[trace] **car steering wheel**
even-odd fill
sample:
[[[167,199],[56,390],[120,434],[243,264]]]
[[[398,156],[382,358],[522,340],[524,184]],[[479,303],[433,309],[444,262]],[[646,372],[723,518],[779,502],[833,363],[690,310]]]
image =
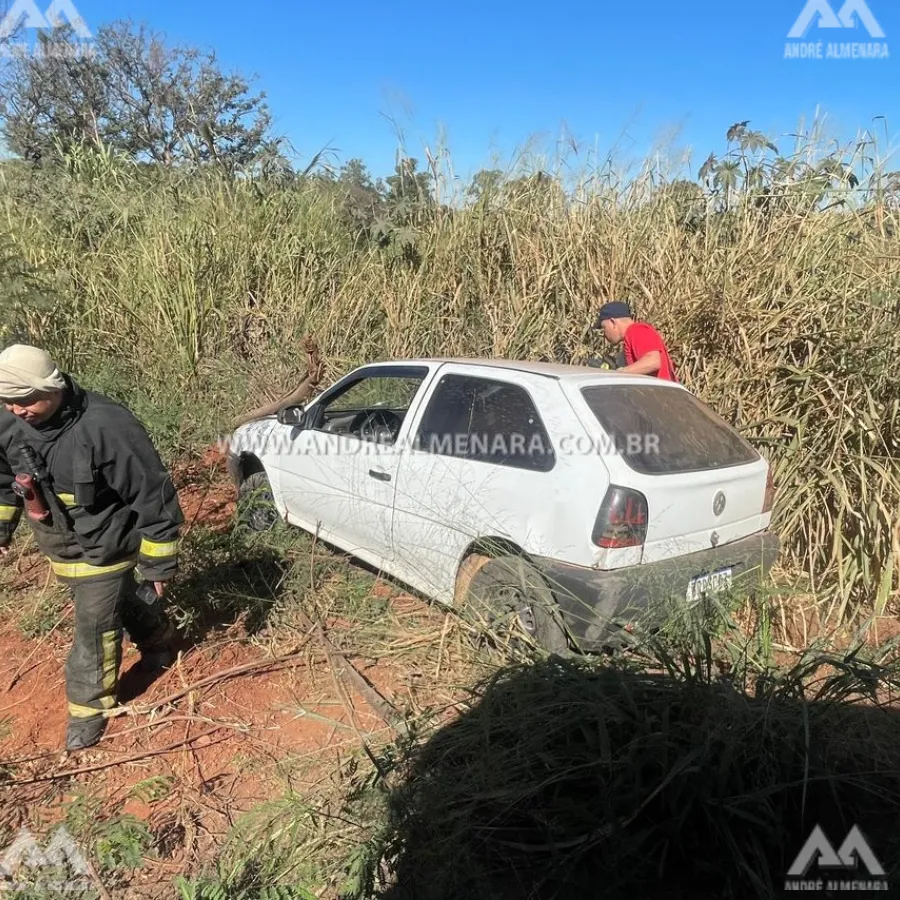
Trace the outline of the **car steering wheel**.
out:
[[[378,410],[374,411],[361,413],[353,423],[350,430],[358,433],[361,439],[378,443],[386,443],[393,442],[402,424],[402,419],[394,413],[388,410]]]

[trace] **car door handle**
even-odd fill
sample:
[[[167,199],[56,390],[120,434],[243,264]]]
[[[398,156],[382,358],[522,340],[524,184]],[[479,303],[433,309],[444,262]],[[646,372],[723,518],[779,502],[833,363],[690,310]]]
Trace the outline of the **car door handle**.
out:
[[[382,472],[375,470],[369,470],[369,475],[373,478],[382,481],[387,482],[391,482],[391,475],[387,473]]]

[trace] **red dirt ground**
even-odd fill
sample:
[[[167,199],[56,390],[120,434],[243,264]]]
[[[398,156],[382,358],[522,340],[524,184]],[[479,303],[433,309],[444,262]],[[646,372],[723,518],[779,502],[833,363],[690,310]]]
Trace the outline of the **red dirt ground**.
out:
[[[234,491],[228,479],[224,459],[214,447],[205,453],[199,460],[177,470],[173,477],[179,490],[179,496],[186,522],[185,534],[199,521],[207,528],[227,529],[231,524],[234,512]]]
[[[245,674],[199,689],[150,713],[113,718],[99,746],[69,757],[62,752],[66,723],[64,668],[70,641],[60,628],[37,640],[27,640],[16,627],[0,627],[0,825],[9,830],[24,825],[45,834],[62,815],[62,805],[79,794],[104,795],[106,812],[129,813],[144,819],[161,843],[161,859],[149,860],[121,897],[171,897],[171,880],[215,848],[240,812],[285,792],[284,772],[278,773],[287,758],[312,765],[308,772],[298,768],[296,790],[317,770],[361,745],[356,730],[389,736],[385,724],[354,690],[346,690],[352,705],[349,709],[337,690],[328,660],[313,636],[307,643],[300,658],[280,670]],[[192,648],[151,685],[135,669],[138,653],[126,642],[121,673],[121,701],[145,708],[213,674],[273,657],[265,647],[253,646],[233,627],[224,638]],[[218,458],[213,453],[175,475],[189,530],[197,521],[214,528],[230,527],[234,496]],[[40,556],[33,552],[22,559],[15,581],[22,594],[51,584]],[[150,803],[128,794],[140,783],[157,776],[172,778],[169,795]],[[389,698],[395,678],[388,665],[376,664],[363,674]],[[398,610],[404,613],[415,598],[400,596]],[[65,776],[69,771],[91,767],[93,771]],[[296,648],[278,647],[279,656]]]
[[[361,745],[356,729],[389,737],[388,729],[360,695],[348,688],[352,706],[348,709],[336,688],[331,668],[314,637],[290,667],[242,675],[204,687],[151,712],[114,718],[99,746],[67,758],[62,752],[66,723],[64,667],[70,641],[61,626],[37,640],[27,640],[16,627],[0,624],[0,825],[8,831],[25,825],[45,835],[64,813],[64,805],[79,795],[102,796],[106,814],[131,814],[145,821],[157,839],[157,858],[145,858],[145,865],[126,886],[105,885],[110,896],[143,899],[171,897],[174,876],[194,869],[200,859],[209,859],[239,813],[285,792],[285,777],[300,793],[343,755]],[[133,672],[137,652],[126,644],[122,669],[122,700],[143,709],[218,672],[271,658],[269,649],[252,645],[236,626],[222,637],[190,649],[173,668],[150,684]],[[234,511],[234,493],[215,450],[175,472],[186,520],[186,533],[198,524],[217,529],[229,529]],[[21,556],[12,582],[27,604],[34,591],[54,589],[42,558],[34,551]],[[401,675],[386,662],[359,669],[386,698],[404,692]],[[390,596],[397,616],[435,614],[427,606],[380,583],[373,588],[373,595]],[[136,786],[154,777],[171,778],[169,793],[149,802],[131,794]],[[886,616],[875,631],[880,642],[900,634],[898,620]],[[798,648],[810,632],[791,621],[786,638]],[[332,621],[327,628],[353,628],[350,622]],[[284,771],[288,759],[299,763],[297,770]],[[280,655],[294,649],[282,645]]]

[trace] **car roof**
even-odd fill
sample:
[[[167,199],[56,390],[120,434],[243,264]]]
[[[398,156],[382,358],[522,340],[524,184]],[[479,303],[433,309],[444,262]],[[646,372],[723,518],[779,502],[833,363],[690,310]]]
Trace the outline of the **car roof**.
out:
[[[647,376],[620,373],[613,370],[607,370],[586,366],[526,360],[470,357],[424,357],[419,358],[393,359],[370,363],[369,366],[384,365],[422,365],[437,366],[446,364],[463,365],[477,368],[510,370],[568,381],[594,380],[600,378],[643,383],[647,382]],[[656,384],[676,387],[675,383],[653,379]]]

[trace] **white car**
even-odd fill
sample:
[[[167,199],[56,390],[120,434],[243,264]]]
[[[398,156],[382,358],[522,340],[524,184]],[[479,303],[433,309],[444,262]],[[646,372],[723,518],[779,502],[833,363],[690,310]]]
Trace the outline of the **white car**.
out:
[[[310,403],[240,427],[229,439],[229,470],[240,492],[242,513],[254,528],[270,527],[276,515],[441,604],[471,603],[498,623],[516,623],[548,650],[564,653],[570,643],[584,652],[615,642],[658,602],[691,604],[703,596],[737,587],[752,592],[767,575],[779,552],[779,539],[770,530],[774,490],[769,464],[746,440],[684,387],[653,378],[557,364],[481,359],[416,359],[369,364],[353,370]]]

